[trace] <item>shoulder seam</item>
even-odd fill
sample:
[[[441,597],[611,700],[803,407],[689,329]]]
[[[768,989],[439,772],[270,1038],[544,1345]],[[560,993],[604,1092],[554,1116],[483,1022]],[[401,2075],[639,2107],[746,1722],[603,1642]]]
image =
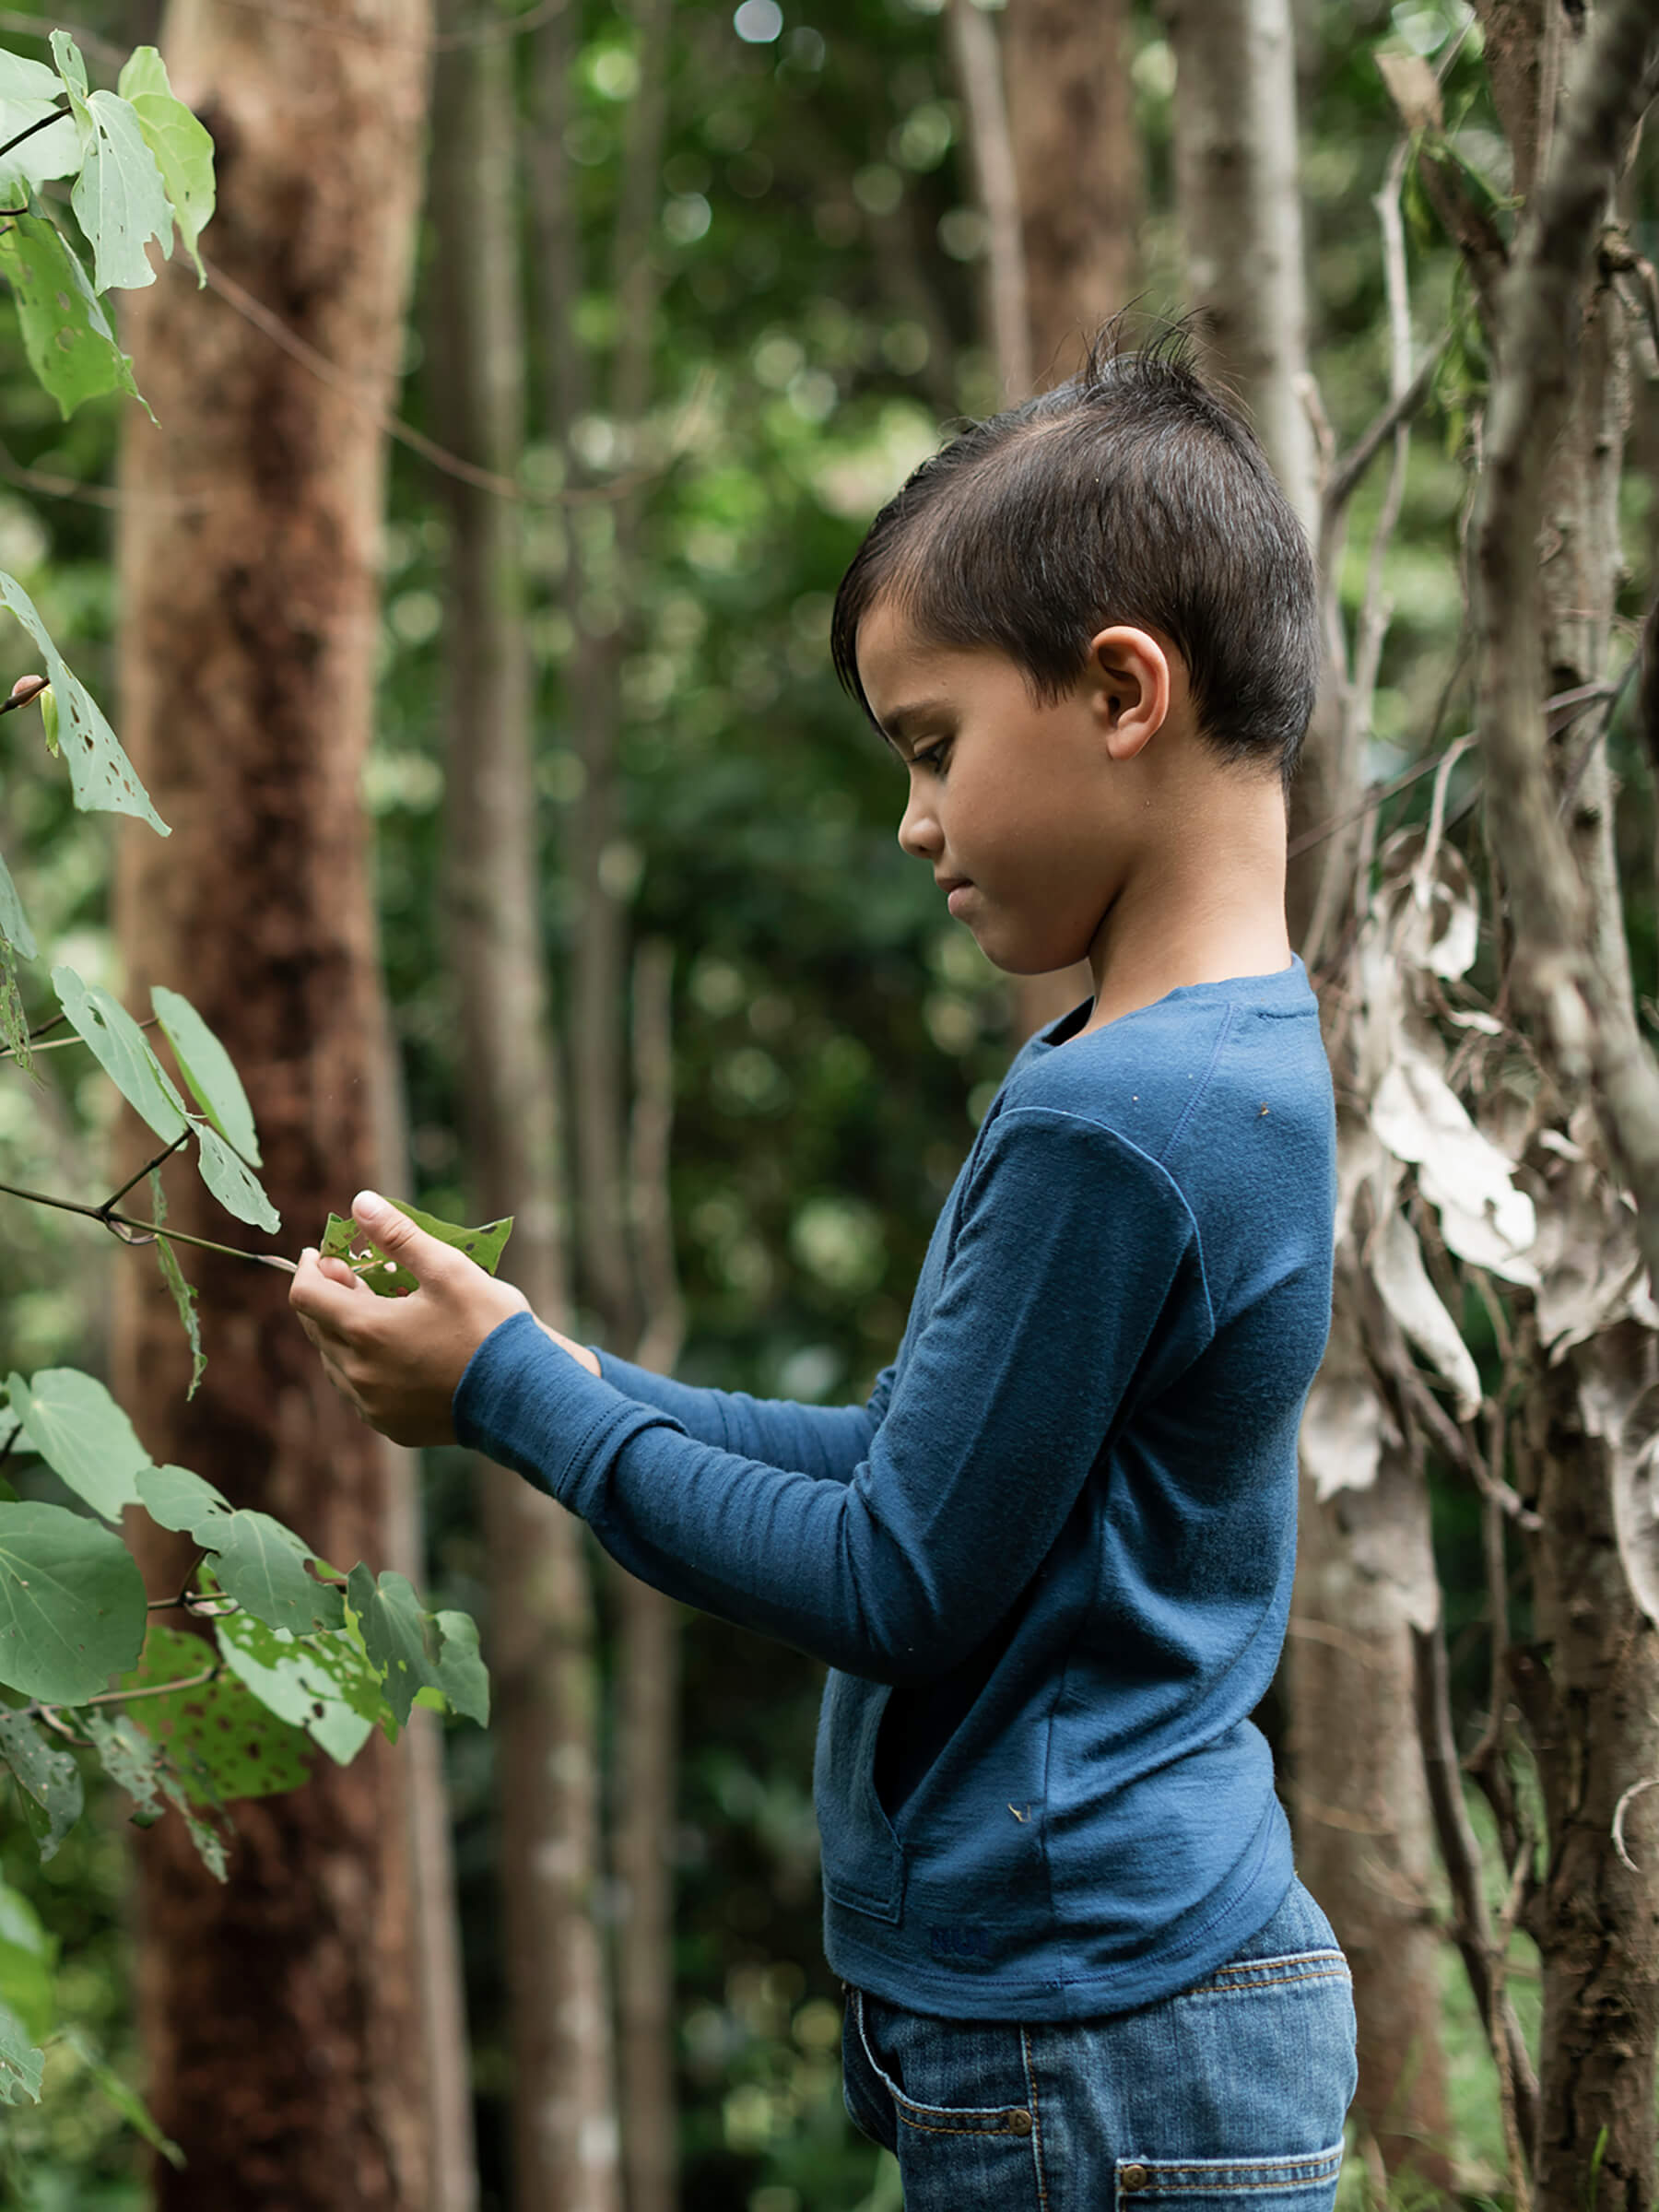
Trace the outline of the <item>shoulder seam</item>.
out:
[[[1239,1009],[1237,1002],[1230,1000],[1206,1067],[1159,1156],[1159,1165],[1163,1166],[1182,1137],[1213,1076],[1222,1053],[1234,1028]]]

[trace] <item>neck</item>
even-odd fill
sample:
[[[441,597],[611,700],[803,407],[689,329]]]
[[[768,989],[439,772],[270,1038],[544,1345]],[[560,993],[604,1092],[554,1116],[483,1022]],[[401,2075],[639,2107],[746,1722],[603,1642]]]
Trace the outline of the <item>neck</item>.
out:
[[[1088,955],[1096,998],[1086,1029],[1091,1030],[1156,1001],[1176,987],[1282,971],[1292,957],[1285,918],[1286,812],[1277,783],[1222,774],[1182,814],[1157,848],[1138,854],[1098,931]]]

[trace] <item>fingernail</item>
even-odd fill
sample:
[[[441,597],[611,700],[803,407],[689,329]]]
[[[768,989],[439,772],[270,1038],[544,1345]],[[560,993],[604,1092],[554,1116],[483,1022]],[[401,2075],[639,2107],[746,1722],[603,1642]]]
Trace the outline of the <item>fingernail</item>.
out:
[[[366,1191],[359,1194],[353,1202],[353,1216],[359,1223],[366,1225],[383,1218],[388,1210],[384,1201],[376,1194]]]
[[[306,1247],[302,1249],[300,1257],[302,1262],[316,1260],[318,1256],[318,1248],[312,1247]]]

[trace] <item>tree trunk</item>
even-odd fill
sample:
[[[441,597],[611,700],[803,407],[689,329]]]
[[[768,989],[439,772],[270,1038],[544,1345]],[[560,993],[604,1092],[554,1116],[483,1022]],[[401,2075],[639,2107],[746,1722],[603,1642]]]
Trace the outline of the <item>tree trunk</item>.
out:
[[[563,1511],[501,1469],[479,1468],[491,1588],[490,1641],[501,1817],[500,1865],[513,2077],[513,2204],[529,2212],[615,2212],[620,2194],[603,1945],[593,1912],[598,1874],[597,1684],[592,1595],[578,1526]],[[568,1313],[557,1069],[550,1039],[542,938],[520,509],[450,478],[451,548],[448,626],[447,910],[460,1032],[469,1201],[479,1218],[517,1215],[510,1269],[537,1311],[563,1324]],[[432,206],[438,239],[432,393],[440,438],[500,477],[517,477],[524,438],[523,331],[516,248],[519,224],[511,44],[496,38],[464,46],[442,71],[435,103]],[[474,19],[471,7],[448,11],[454,29]]]
[[[1004,18],[1003,50],[1022,233],[1030,347],[1038,388],[1047,389],[1076,372],[1092,335],[1133,297],[1138,282],[1137,236],[1142,197],[1140,157],[1128,64],[1132,52],[1129,11],[1124,0],[1011,0]]]
[[[1425,1902],[1434,1845],[1426,1777],[1415,1721],[1413,1629],[1432,1626],[1437,1611],[1423,1472],[1399,1450],[1384,1450],[1370,1482],[1317,1494],[1305,1479],[1292,1632],[1286,1663],[1299,1858],[1353,1966],[1361,2068],[1356,2111],[1392,2171],[1406,2164],[1436,2187],[1450,2183],[1436,1946]],[[1189,258],[1190,300],[1203,318],[1205,359],[1241,397],[1313,547],[1325,552],[1307,394],[1307,317],[1298,174],[1293,23],[1288,0],[1164,0],[1180,80],[1175,108],[1177,198]],[[1343,713],[1347,677],[1331,653],[1291,800],[1291,835],[1353,812],[1360,782],[1357,716]],[[1312,846],[1289,871],[1288,903],[1293,942],[1313,960],[1309,933],[1322,913],[1324,942],[1337,941],[1365,888],[1355,880],[1353,842],[1337,838]],[[1352,1252],[1338,1255],[1325,1382],[1340,1377],[1351,1419],[1390,1427],[1365,1348],[1360,1270]]]
[[[1140,155],[1125,65],[1129,28],[1122,0],[1012,0],[1000,39],[977,0],[952,0],[952,44],[969,120],[970,148],[990,240],[984,321],[1009,407],[1077,371],[1088,339],[1127,300],[1135,281]],[[1092,977],[1082,963],[1069,969],[1019,979],[1015,986],[1017,1034],[1025,1039],[1092,993]]]
[[[179,265],[131,302],[128,330],[162,428],[127,418],[120,559],[124,734],[174,836],[124,846],[116,879],[119,930],[138,990],[158,980],[183,990],[223,1038],[243,1075],[260,1123],[269,1187],[293,1250],[360,1183],[382,1172],[377,1140],[388,1060],[358,783],[371,723],[383,458],[375,413],[392,402],[413,232],[429,26],[419,0],[319,10],[370,35],[333,35],[284,15],[200,0],[174,10],[168,53],[174,84],[214,132],[221,196],[207,244],[217,263],[339,371],[358,405],[192,282]],[[206,1877],[170,1820],[140,1841],[140,2008],[157,2117],[188,2153],[185,2170],[158,2169],[162,2211],[425,2212],[429,2148],[414,1925],[406,1763],[377,1737],[349,1771],[321,1759],[307,1789],[236,1807],[237,1851],[227,1888]],[[156,1458],[181,1462],[300,1529],[333,1560],[384,1562],[393,1545],[381,1447],[332,1394],[272,1275],[205,1255],[198,1269],[210,1363],[201,1393],[184,1406],[176,1317],[152,1276],[123,1276],[115,1355],[124,1398]],[[181,1177],[174,1218],[188,1230],[223,1233],[218,1208]]]

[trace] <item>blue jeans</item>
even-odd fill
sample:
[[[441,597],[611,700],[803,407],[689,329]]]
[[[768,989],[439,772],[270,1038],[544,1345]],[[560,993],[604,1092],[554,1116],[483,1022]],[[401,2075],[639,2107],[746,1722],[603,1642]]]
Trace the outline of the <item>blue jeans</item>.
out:
[[[843,2046],[846,2107],[862,2132],[898,2156],[907,2212],[1131,2212],[1145,2199],[1165,2212],[1254,2206],[1262,2212],[1330,2212],[1341,2161],[1344,2118],[1356,2084],[1354,2017],[1348,1970],[1323,1912],[1297,1882],[1272,1920],[1235,1958],[1194,1987],[1139,2010],[1075,2022],[999,2023],[927,2018],[856,1990],[849,1992]]]

